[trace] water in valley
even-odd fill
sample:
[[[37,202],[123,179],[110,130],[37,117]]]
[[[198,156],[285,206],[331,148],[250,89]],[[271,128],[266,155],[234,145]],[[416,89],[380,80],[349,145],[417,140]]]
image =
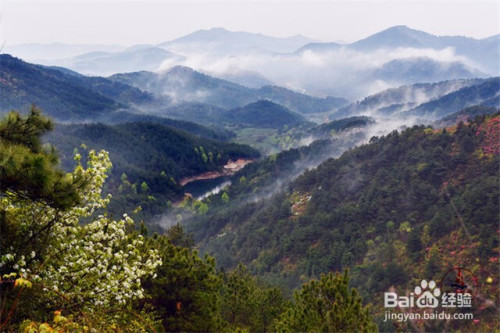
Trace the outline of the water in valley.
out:
[[[190,182],[183,187],[185,192],[191,194],[195,199],[202,200],[210,195],[219,193],[223,189],[231,184],[229,177],[217,177],[219,178],[197,180]]]

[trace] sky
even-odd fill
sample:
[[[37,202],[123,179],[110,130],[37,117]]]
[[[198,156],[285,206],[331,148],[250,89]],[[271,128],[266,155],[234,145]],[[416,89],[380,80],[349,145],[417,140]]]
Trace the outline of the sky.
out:
[[[485,38],[499,33],[500,9],[499,1],[422,0],[418,1],[403,0],[395,1],[366,0],[362,1],[333,1],[237,0],[213,1],[207,0],[160,0],[126,1],[120,0],[52,1],[0,0],[0,42],[9,45],[24,43],[109,44],[114,45],[156,44],[177,38],[200,29],[222,27],[232,31],[246,31],[280,37],[285,37],[300,34],[321,41],[350,42],[358,40],[395,25],[403,25],[437,35],[461,35],[477,38]]]

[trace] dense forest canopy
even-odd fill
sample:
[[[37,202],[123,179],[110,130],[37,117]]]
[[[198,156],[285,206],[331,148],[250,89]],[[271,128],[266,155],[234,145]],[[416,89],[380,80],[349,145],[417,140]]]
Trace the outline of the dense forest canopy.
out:
[[[368,144],[350,150],[337,159],[330,159],[299,177],[283,191],[264,201],[250,202],[228,201],[212,198],[207,215],[192,219],[190,229],[200,243],[202,251],[215,255],[220,266],[228,269],[242,262],[248,265],[250,270],[270,281],[294,288],[310,277],[317,277],[321,273],[351,267],[353,284],[358,287],[365,298],[370,299],[392,286],[409,287],[415,277],[422,276],[438,278],[451,268],[457,266],[469,267],[485,286],[485,297],[491,297],[498,286],[485,283],[488,278],[499,279],[495,264],[498,257],[498,235],[490,230],[497,230],[499,219],[498,191],[499,139],[499,115],[479,117],[467,124],[460,122],[456,126],[436,130],[429,127],[419,126],[378,138],[372,138]],[[250,194],[253,185],[273,169],[264,169],[247,175],[236,186],[238,192],[226,190],[235,197],[247,187]],[[492,323],[492,310],[477,303],[476,314],[485,321],[485,329]]]
[[[186,234],[181,225],[176,225],[165,234],[149,236],[146,226],[142,223],[140,231],[134,231],[132,218],[125,213],[119,221],[108,217],[106,210],[111,196],[102,197],[102,188],[112,164],[106,152],[89,150],[86,168],[81,163],[81,155],[75,154],[76,167],[72,173],[65,173],[60,170],[53,152],[42,150],[39,137],[51,127],[51,122],[40,114],[39,110],[35,109],[25,118],[14,112],[0,123],[0,143],[2,147],[2,186],[0,190],[0,250],[0,295],[3,303],[0,312],[0,329],[8,331],[18,330],[31,332],[60,331],[231,331],[240,330],[257,331],[294,330],[299,327],[314,330],[345,328],[350,330],[375,331],[376,327],[357,293],[348,287],[348,274],[326,275],[305,285],[292,302],[285,299],[279,290],[262,285],[241,265],[232,271],[218,271],[213,258],[209,256],[201,258],[193,247],[193,235]],[[32,160],[41,161],[46,167],[32,174]],[[303,315],[310,305],[315,305],[317,310],[313,319]],[[335,300],[335,304],[316,305],[324,303],[323,292]],[[68,197],[54,199],[54,195],[61,194],[60,185],[64,188]],[[20,160],[24,164],[20,167],[10,168]],[[38,175],[44,176],[46,183],[39,183]],[[9,153],[15,153],[17,159],[12,159]]]
[[[265,59],[280,59],[269,73],[294,63],[277,82],[256,71],[232,71],[226,75],[171,64],[191,57],[164,50],[173,45],[186,51],[185,39],[150,47],[139,45],[122,51],[89,53],[63,61],[99,71],[125,67],[140,71],[101,77],[86,76],[64,67],[31,64],[7,54],[0,54],[0,331],[154,332],[163,331],[265,332],[498,331],[500,188],[500,80],[471,67],[475,61],[491,70],[499,36],[478,40],[462,37],[438,37],[404,27],[394,27],[353,44],[311,43],[289,54],[265,55]],[[387,317],[388,312],[400,316],[428,314],[434,309],[400,305],[389,310],[384,305],[386,293],[428,301],[429,290],[448,298],[446,291],[456,290],[464,301],[472,289],[469,308],[437,308],[453,315],[473,315],[471,320],[405,320]],[[186,39],[233,37],[230,43],[215,44],[199,39],[195,48],[205,49],[207,63],[216,60],[239,62],[239,55],[223,54],[241,43],[249,46],[267,36],[214,29],[187,35]],[[375,52],[377,63],[347,70],[340,79],[324,66],[335,65],[342,53]],[[462,55],[450,62],[426,57],[398,58],[400,45],[441,56],[452,49]],[[149,73],[167,56],[172,67]],[[351,102],[336,95],[341,92],[352,98],[364,90],[363,99]],[[306,77],[296,71],[306,61]],[[284,42],[282,38],[272,38],[272,44]]]
[[[73,157],[75,149],[83,154],[89,149],[103,149],[109,152],[113,165],[109,180],[106,185],[106,192],[114,194],[109,211],[119,215],[132,211],[140,205],[143,210],[141,214],[143,218],[149,218],[162,212],[169,207],[169,203],[183,199],[183,190],[179,182],[182,178],[220,169],[230,160],[245,159],[254,159],[259,156],[259,152],[247,146],[200,137],[186,131],[166,125],[146,122],[133,122],[114,125],[92,124],[58,125],[53,132],[44,137],[47,142],[55,144],[61,155],[62,166],[68,171],[74,166]],[[193,128],[198,133],[200,128]]]

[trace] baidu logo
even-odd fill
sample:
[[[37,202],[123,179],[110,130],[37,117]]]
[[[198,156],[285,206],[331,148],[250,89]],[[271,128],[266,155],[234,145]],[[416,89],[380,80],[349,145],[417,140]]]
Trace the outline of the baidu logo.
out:
[[[399,296],[394,292],[386,292],[384,295],[384,306],[389,308],[394,307],[406,308],[409,307],[415,307],[415,305],[420,308],[435,308],[439,306],[439,297],[441,294],[440,288],[436,288],[436,284],[432,279],[429,283],[427,280],[422,280],[419,285],[414,288],[414,292],[412,292],[407,296]]]
[[[420,286],[416,286],[414,292],[417,297],[418,297],[416,303],[418,307],[423,308],[429,307],[431,308],[435,308],[439,305],[439,301],[438,297],[442,294],[439,288],[436,288],[436,284],[432,279],[428,284],[426,280],[421,280]]]
[[[436,308],[440,306],[444,308],[470,308],[472,305],[472,299],[473,295],[471,291],[477,291],[478,281],[472,274],[470,279],[464,278],[463,270],[463,268],[454,270],[457,271],[456,278],[443,279],[438,287],[435,281],[422,280],[408,296],[400,296],[394,292],[384,292],[384,307],[389,308],[409,308],[413,307],[424,308]],[[452,276],[447,273],[444,277]]]

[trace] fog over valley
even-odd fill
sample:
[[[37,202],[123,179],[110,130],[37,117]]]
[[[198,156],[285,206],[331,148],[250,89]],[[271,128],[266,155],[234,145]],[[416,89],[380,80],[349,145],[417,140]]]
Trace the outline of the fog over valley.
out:
[[[210,0],[82,1],[63,2],[6,0],[0,20],[0,332],[54,332],[499,332],[500,186],[500,63],[499,4],[486,1],[277,1]]]
[[[44,58],[35,58],[40,45],[22,45],[7,47],[5,51],[23,56],[28,60],[48,65],[63,66],[87,75],[107,76],[118,73],[148,70],[160,73],[179,65],[185,66],[217,77],[228,78],[237,83],[252,86],[274,84],[317,96],[339,96],[353,100],[391,88],[406,84],[422,82],[434,82],[452,79],[495,76],[499,74],[499,69],[495,61],[500,55],[497,47],[499,35],[479,40],[463,37],[439,37],[404,26],[396,26],[350,44],[320,43],[304,37],[275,38],[259,34],[229,31],[221,28],[197,31],[189,35],[156,45],[139,45],[116,52],[109,52],[109,47],[102,46],[102,51],[96,52],[98,46],[87,46],[92,52],[70,57],[61,57],[72,48],[82,50],[84,46],[47,45],[45,49],[54,51],[51,57],[44,53]]]

